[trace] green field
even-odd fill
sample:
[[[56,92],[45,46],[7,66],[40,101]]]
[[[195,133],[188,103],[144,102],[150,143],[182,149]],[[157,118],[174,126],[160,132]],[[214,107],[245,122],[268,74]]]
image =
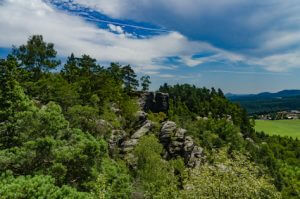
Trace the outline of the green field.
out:
[[[256,131],[263,131],[271,135],[275,135],[288,136],[296,138],[300,138],[300,120],[256,120],[255,123],[256,124],[255,127]]]

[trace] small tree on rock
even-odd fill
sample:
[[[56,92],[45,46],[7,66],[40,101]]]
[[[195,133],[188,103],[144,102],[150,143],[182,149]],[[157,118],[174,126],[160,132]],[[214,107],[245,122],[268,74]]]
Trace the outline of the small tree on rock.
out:
[[[149,89],[149,85],[151,84],[150,77],[151,76],[145,75],[147,76],[143,76],[139,79],[141,80],[142,91],[148,91]]]

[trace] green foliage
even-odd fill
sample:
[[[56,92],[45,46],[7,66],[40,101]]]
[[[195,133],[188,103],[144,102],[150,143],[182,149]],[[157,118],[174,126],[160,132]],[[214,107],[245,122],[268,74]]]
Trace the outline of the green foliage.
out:
[[[81,129],[81,130],[89,132],[94,134],[95,132],[96,134],[96,126],[97,121],[99,118],[98,110],[96,108],[88,106],[76,105],[71,107],[70,107],[67,112],[66,115],[67,118],[70,123],[70,127],[77,128]]]
[[[280,166],[280,171],[283,175],[283,177],[285,180],[287,184],[282,190],[283,198],[299,198],[300,194],[300,167],[298,166],[293,166],[286,163],[281,163]]]
[[[256,165],[249,161],[247,157],[237,153],[232,153],[230,159],[227,154],[227,151],[223,149],[218,153],[213,156],[213,164],[206,163],[199,167],[190,170],[189,178],[185,179],[184,188],[182,192],[182,197],[185,198],[235,198],[268,198],[272,199],[277,198],[281,198],[281,194],[276,190],[275,186],[271,184],[271,179],[263,173],[261,169]]]
[[[170,97],[170,106],[169,117],[177,122],[182,126],[185,127],[186,121],[193,120],[196,116],[205,117],[210,117],[214,119],[220,119],[230,117],[233,122],[233,124],[240,127],[242,133],[247,136],[254,132],[253,128],[251,125],[246,112],[237,105],[230,102],[226,99],[221,91],[217,92],[213,88],[210,90],[206,88],[199,88],[187,84],[179,85],[179,84],[172,86],[165,84],[159,88],[159,91],[169,93]]]
[[[31,73],[32,73],[31,78],[33,78],[33,80],[37,80],[41,77],[42,73],[43,72],[47,72],[51,69],[53,69],[57,67],[60,63],[60,61],[55,59],[57,53],[54,48],[54,44],[50,43],[47,43],[43,41],[43,36],[39,35],[35,35],[31,37],[30,37],[26,45],[22,45],[18,48],[14,47],[13,50],[13,54],[18,60],[23,68]]]
[[[141,80],[142,91],[148,91],[149,89],[149,85],[151,84],[150,77],[151,76],[146,75],[148,76],[143,76],[139,79]]]
[[[98,177],[96,187],[94,192],[97,198],[102,199],[100,198],[111,199],[121,199],[131,198],[132,188],[132,180],[127,167],[126,166],[123,162],[116,162],[109,159],[104,159],[101,166],[101,173]]]
[[[0,149],[5,148],[12,147],[20,144],[19,137],[16,127],[17,117],[21,117],[20,116],[19,112],[25,111],[33,107],[33,105],[23,91],[19,84],[16,80],[17,74],[17,70],[16,61],[13,59],[8,59],[8,60],[0,62],[0,81],[1,85],[0,100]]]
[[[104,106],[103,111],[101,115],[101,118],[108,122],[115,128],[119,128],[121,127],[121,123],[120,119],[117,115],[112,109],[110,104],[106,103]]]
[[[157,133],[160,132],[162,122],[166,120],[167,119],[167,115],[166,114],[162,112],[156,113],[149,112],[147,116],[147,119],[153,122],[152,124],[153,124],[152,132],[155,134],[159,134]]]
[[[0,162],[1,171],[10,170],[19,175],[23,174],[27,175],[37,173],[51,175],[57,179],[57,183],[64,184],[66,183],[83,190],[88,188],[88,182],[95,178],[94,170],[100,162],[100,158],[107,152],[105,143],[100,140],[96,140],[93,136],[78,129],[71,129],[67,128],[68,124],[61,112],[61,108],[53,103],[39,110],[35,109],[23,112],[17,115],[17,122],[15,128],[17,132],[19,145],[12,148],[5,149],[0,152],[1,159]]]
[[[192,137],[198,138],[199,142],[200,145],[206,147],[207,149],[220,148],[226,146],[230,146],[230,149],[241,150],[244,142],[243,137],[238,128],[231,123],[233,122],[227,121],[226,119],[216,120],[211,119],[213,118],[208,118],[206,119],[200,119],[195,122],[191,123],[188,129],[189,133],[194,136]]]
[[[34,199],[38,198],[53,199],[93,199],[92,195],[87,193],[79,192],[75,189],[68,186],[59,187],[55,185],[55,179],[49,176],[38,175],[34,176],[22,176],[15,178],[11,172],[4,172],[0,177],[0,195],[2,199]]]
[[[122,66],[120,64],[116,63],[111,63],[110,67],[108,69],[108,73],[117,81],[122,82],[122,81],[124,77],[124,73],[122,69]]]
[[[123,79],[125,87],[125,91],[129,92],[134,91],[136,90],[139,85],[137,78],[136,80],[136,75],[134,71],[130,66],[131,65],[127,65],[127,66],[122,67],[123,77]]]
[[[138,83],[135,73],[131,67],[113,63],[106,69],[97,64],[97,60],[87,55],[75,57],[72,53],[59,73],[49,73],[59,64],[53,44],[46,43],[41,36],[31,36],[27,44],[13,50],[13,54],[0,60],[0,198],[140,198],[209,198],[217,196],[231,198],[275,198],[279,196],[272,183],[281,191],[283,198],[299,198],[299,186],[300,144],[298,139],[269,136],[263,133],[255,133],[253,121],[249,120],[247,112],[239,106],[228,101],[221,90],[201,88],[185,84],[172,86],[165,84],[159,90],[170,94],[170,107],[167,115],[163,113],[149,113],[147,118],[153,122],[156,128],[152,128],[152,135],[142,137],[132,154],[125,154],[131,157],[130,167],[117,158],[123,158],[123,153],[110,158],[106,140],[110,141],[111,129],[129,136],[141,125],[136,113],[139,109],[135,96]],[[155,136],[160,132],[161,123],[166,120],[173,120],[195,139],[195,143],[205,148],[206,161],[201,168],[187,169],[182,158],[174,159],[167,161],[161,157],[165,151]],[[150,82],[148,75],[141,78],[143,90],[148,90]],[[215,149],[227,147],[229,149],[214,155],[210,155]],[[128,137],[116,136],[119,145]],[[249,152],[251,161],[243,155],[236,153],[244,153]]]
[[[239,104],[246,109],[249,114],[253,115],[260,114],[264,114],[275,113],[280,111],[293,110],[299,110],[300,108],[300,98],[299,94],[294,96],[273,97],[268,97],[254,96],[242,98],[237,97],[236,99],[229,99],[233,102]]]
[[[165,113],[161,112],[157,113],[153,113],[152,112],[148,113],[148,119],[152,121],[152,122],[161,123],[166,120],[167,117]]]
[[[137,173],[138,177],[141,181],[142,184],[145,191],[145,198],[172,198],[177,197],[178,192],[177,191],[177,179],[174,173],[174,169],[171,164],[161,158],[160,154],[162,153],[163,149],[162,145],[158,143],[157,137],[150,135],[142,138],[138,145],[135,149],[135,154],[137,158],[137,166],[138,168]]]
[[[96,60],[84,54],[81,58],[76,57],[72,54],[68,59],[61,72],[61,74],[71,85],[71,87],[76,88],[76,91],[79,95],[80,100],[82,105],[93,105],[103,106],[107,102],[119,102],[122,97],[122,84],[121,80],[114,78],[114,74],[111,73],[109,69],[105,70],[96,63]],[[95,96],[99,97],[98,98],[95,105]]]
[[[78,104],[80,100],[79,99],[79,95],[77,91],[76,87],[75,87],[67,82],[61,75],[57,74],[50,74],[48,75],[43,77],[32,86],[31,91],[33,96],[41,101],[42,104],[46,104],[51,101],[58,103],[65,110],[69,107],[75,104]]]
[[[275,135],[286,136],[296,138],[300,138],[300,120],[256,120],[256,124],[255,127],[256,131],[260,132],[263,131],[271,135]]]
[[[139,109],[137,102],[137,99],[132,99],[128,96],[124,95],[123,99],[120,103],[121,115],[122,115],[124,120],[123,121],[123,126],[126,128],[131,129],[133,124],[137,121],[136,113]]]
[[[248,144],[247,149],[251,154],[252,158],[258,163],[268,167],[268,169],[273,178],[274,178],[276,187],[281,190],[285,198],[299,198],[300,189],[299,185],[300,177],[298,172],[300,163],[300,144],[299,140],[286,137],[274,136],[269,136],[263,133],[258,133],[255,138],[256,144]]]

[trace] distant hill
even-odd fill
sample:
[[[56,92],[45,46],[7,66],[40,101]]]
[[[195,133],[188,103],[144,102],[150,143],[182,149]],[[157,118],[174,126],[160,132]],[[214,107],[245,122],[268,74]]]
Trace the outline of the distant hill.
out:
[[[236,101],[243,100],[247,100],[245,101],[252,100],[270,99],[273,99],[287,97],[300,96],[300,90],[283,90],[275,93],[265,92],[264,92],[257,94],[236,94],[228,93],[225,95],[228,99],[233,100],[238,100]]]
[[[239,103],[247,110],[249,114],[254,114],[270,112],[274,112],[284,110],[300,110],[300,90],[285,90],[275,93],[265,92],[257,94],[249,94],[241,95],[229,93],[225,95],[228,99],[234,102]]]

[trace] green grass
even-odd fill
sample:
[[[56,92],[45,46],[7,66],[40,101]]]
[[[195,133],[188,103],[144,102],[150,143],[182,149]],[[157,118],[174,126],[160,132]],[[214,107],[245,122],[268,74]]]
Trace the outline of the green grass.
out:
[[[269,134],[270,135],[274,135],[287,136],[295,138],[300,138],[300,120],[256,120],[255,123],[256,124],[255,127],[256,131],[264,131],[264,132]]]

